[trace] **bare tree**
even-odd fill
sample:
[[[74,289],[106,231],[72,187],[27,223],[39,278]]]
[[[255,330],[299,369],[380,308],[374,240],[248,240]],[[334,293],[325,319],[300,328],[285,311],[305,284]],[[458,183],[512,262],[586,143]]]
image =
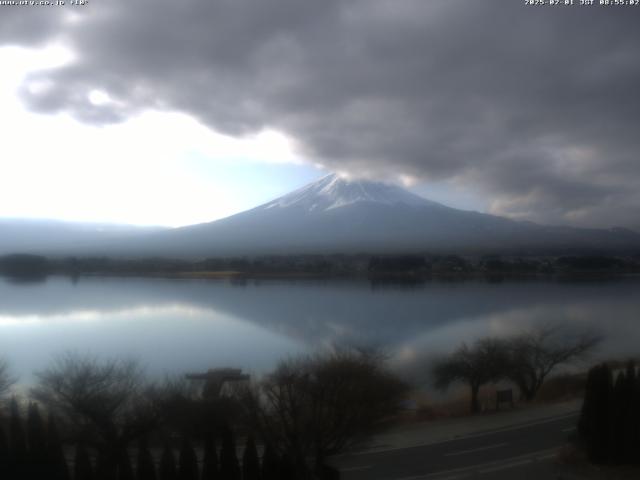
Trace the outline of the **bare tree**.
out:
[[[15,379],[10,373],[9,365],[7,361],[3,359],[0,359],[0,399],[2,398],[10,392],[11,388],[15,382]]]
[[[247,393],[245,404],[254,428],[258,428],[267,444],[279,446],[293,461],[298,478],[307,478],[311,470],[306,460],[314,457],[317,468],[321,466],[327,456],[339,453],[361,440],[383,419],[397,411],[408,387],[385,368],[380,358],[372,354],[352,351],[342,351],[326,355],[308,356],[282,362],[275,371]]]
[[[507,375],[518,387],[524,400],[529,401],[534,399],[548,376],[558,366],[574,361],[589,354],[602,340],[601,336],[593,332],[583,332],[576,334],[554,326],[547,326],[522,333],[508,340],[510,356]]]
[[[147,390],[146,395],[151,402],[163,428],[175,433],[192,437],[205,437],[216,434],[226,425],[236,423],[239,419],[243,410],[238,398],[233,395],[207,395],[206,389],[197,383],[184,377],[167,377],[161,382],[155,384]],[[228,390],[233,391],[233,386]]]
[[[487,383],[498,380],[505,375],[504,367],[508,359],[508,352],[504,342],[494,338],[485,338],[476,341],[471,347],[464,343],[450,355],[436,360],[432,367],[432,373],[437,389],[447,389],[452,383],[461,382],[468,384],[471,391],[471,412],[476,413],[480,411],[478,395],[480,387]]]
[[[116,461],[129,442],[143,435],[155,426],[155,413],[144,396],[145,384],[141,370],[135,361],[106,360],[102,361],[90,357],[67,353],[57,359],[49,369],[37,373],[38,384],[32,391],[33,397],[44,404],[70,427],[77,438],[98,449],[103,457],[109,461]]]

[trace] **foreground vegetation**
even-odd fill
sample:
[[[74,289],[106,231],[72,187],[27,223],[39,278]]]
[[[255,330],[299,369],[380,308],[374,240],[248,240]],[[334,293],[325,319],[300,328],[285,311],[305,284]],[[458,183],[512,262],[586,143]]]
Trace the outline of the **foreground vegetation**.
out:
[[[464,343],[452,353],[436,360],[431,367],[436,387],[445,389],[454,382],[466,383],[470,389],[470,408],[472,413],[480,412],[479,391],[484,384],[507,380],[517,386],[522,400],[529,402],[534,400],[548,377],[555,369],[586,356],[594,350],[601,340],[600,336],[593,332],[571,333],[557,327],[547,327],[522,333],[506,338],[489,337],[480,339],[470,346]]]
[[[283,360],[272,373],[251,381],[237,369],[220,369],[159,382],[150,381],[135,361],[103,360],[72,354],[61,355],[50,367],[37,373],[37,381],[27,394],[10,397],[14,380],[6,363],[0,362],[0,397],[9,400],[7,411],[0,414],[0,479],[182,480],[219,479],[247,480],[328,479],[340,478],[327,459],[357,446],[401,410],[411,388],[386,366],[386,358],[377,351],[349,349]],[[558,328],[544,328],[504,338],[483,338],[437,359],[428,366],[438,387],[444,388],[457,381],[470,386],[472,413],[479,413],[478,390],[484,384],[505,381],[518,388],[522,401],[533,401],[553,371],[590,353],[600,341],[600,336],[585,332],[574,334]],[[590,373],[579,431],[589,452],[608,452],[593,456],[594,461],[622,461],[636,455],[638,428],[636,419],[640,377],[631,363],[613,384],[611,370],[600,367]],[[627,447],[618,438],[629,438],[634,447]],[[606,430],[611,423],[618,430]]]
[[[382,357],[367,352],[343,351],[319,356],[309,356],[282,362],[273,373],[256,382],[237,386],[225,395],[221,394],[221,385],[198,388],[183,379],[169,379],[160,383],[149,383],[135,362],[99,360],[66,354],[48,369],[38,374],[38,381],[27,398],[11,400],[8,417],[0,421],[0,475],[4,479],[79,479],[96,478],[100,480],[151,479],[287,479],[338,478],[336,471],[326,464],[326,459],[363,439],[382,420],[397,413],[408,387],[385,368]],[[235,439],[242,436],[243,458],[239,461]],[[5,394],[10,383],[5,365],[0,376],[5,378]],[[47,411],[48,422],[42,422],[41,407]],[[26,423],[22,420],[26,409]]]
[[[588,374],[583,405],[578,425],[579,440],[590,461],[597,464],[612,465],[640,465],[640,373],[634,362],[629,362],[625,368],[613,368],[606,363],[591,368]]]

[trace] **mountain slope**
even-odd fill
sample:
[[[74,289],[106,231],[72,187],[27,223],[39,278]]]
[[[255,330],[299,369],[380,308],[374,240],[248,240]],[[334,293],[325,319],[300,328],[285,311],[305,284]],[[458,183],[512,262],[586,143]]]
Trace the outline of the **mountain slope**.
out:
[[[330,175],[286,195],[247,211],[213,222],[173,229],[156,229],[58,222],[0,220],[0,254],[20,252],[78,256],[101,255],[124,257],[156,256],[180,258],[197,258],[240,255],[293,254],[444,252],[457,253],[564,253],[580,251],[640,252],[640,235],[625,229],[606,230],[543,226],[480,213],[454,209],[423,198],[399,187],[378,182],[345,179],[335,175]]]
[[[298,190],[253,209],[216,221],[143,236],[114,248],[119,254],[194,257],[240,255],[322,253],[385,253],[443,251],[459,253],[516,250],[520,252],[565,252],[580,249],[615,251],[640,248],[640,235],[624,229],[601,230],[543,226],[475,212],[458,210],[423,198],[399,187],[377,182],[344,179],[336,175],[329,175]]]

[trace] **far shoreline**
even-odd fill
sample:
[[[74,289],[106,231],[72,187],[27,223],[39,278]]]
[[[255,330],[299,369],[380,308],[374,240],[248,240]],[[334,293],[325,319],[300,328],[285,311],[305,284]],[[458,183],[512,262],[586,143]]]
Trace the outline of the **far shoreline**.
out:
[[[189,260],[153,257],[130,259],[102,257],[79,257],[53,258],[30,254],[0,255],[0,275],[18,280],[37,280],[53,274],[74,277],[102,276],[243,281],[248,280],[336,280],[340,279],[365,280],[375,284],[419,284],[434,281],[451,281],[478,280],[492,282],[511,280],[545,280],[549,281],[600,280],[640,276],[640,256],[586,255],[540,256],[491,255],[473,256],[416,254],[382,255],[355,254],[230,257]]]

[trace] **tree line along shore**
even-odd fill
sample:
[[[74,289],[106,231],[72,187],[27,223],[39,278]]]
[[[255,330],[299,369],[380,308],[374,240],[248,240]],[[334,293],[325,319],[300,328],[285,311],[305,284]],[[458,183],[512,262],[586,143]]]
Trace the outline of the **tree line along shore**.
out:
[[[140,258],[134,259],[99,257],[47,257],[30,254],[13,254],[0,257],[0,273],[10,277],[35,279],[56,274],[79,276],[84,275],[162,276],[177,278],[308,278],[347,277],[366,278],[375,281],[425,281],[432,278],[444,277],[455,278],[487,278],[492,279],[522,277],[573,277],[617,275],[632,275],[640,273],[640,255],[571,254],[555,256],[495,255],[367,255],[281,255],[211,258],[196,260],[157,258]]]

